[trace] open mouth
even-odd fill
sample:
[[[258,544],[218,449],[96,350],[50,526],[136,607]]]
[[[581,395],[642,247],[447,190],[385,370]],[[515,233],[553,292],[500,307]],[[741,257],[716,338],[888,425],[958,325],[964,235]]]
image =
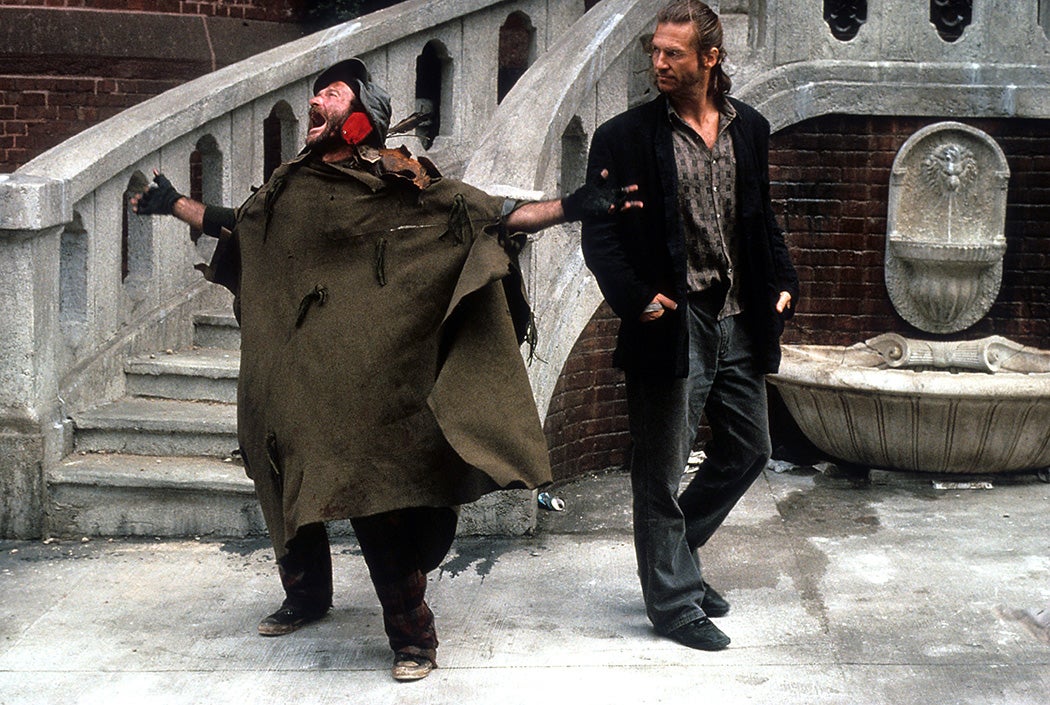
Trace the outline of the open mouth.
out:
[[[309,126],[311,130],[322,127],[326,124],[326,119],[324,115],[318,111],[311,110],[308,117],[309,121]]]

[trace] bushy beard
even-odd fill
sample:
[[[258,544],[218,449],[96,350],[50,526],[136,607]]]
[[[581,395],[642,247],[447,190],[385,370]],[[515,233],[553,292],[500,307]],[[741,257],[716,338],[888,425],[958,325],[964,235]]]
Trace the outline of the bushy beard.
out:
[[[351,109],[339,114],[326,116],[325,130],[320,134],[312,138],[307,137],[306,146],[312,150],[321,153],[325,153],[334,149],[343,147],[347,144],[342,137],[342,126],[349,116]]]

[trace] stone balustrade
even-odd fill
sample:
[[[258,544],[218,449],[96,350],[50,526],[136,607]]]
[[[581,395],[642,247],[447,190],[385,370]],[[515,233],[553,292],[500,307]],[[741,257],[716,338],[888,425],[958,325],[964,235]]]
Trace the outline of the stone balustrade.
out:
[[[637,43],[662,0],[603,0],[585,14],[583,1],[414,0],[287,44],[183,85],[80,134],[0,179],[0,479],[0,536],[35,536],[43,529],[44,472],[70,449],[69,413],[123,394],[122,360],[133,352],[178,347],[188,342],[190,313],[214,303],[215,290],[202,284],[191,266],[208,255],[175,221],[130,215],[125,199],[160,169],[181,189],[214,201],[238,203],[275,163],[298,150],[311,80],[322,68],[350,55],[362,56],[392,94],[395,119],[414,113],[423,98],[440,107],[443,121],[427,154],[450,173],[492,190],[553,196],[573,188],[582,177],[589,134],[596,123],[650,96],[646,60]],[[809,0],[721,0],[730,60],[736,94],[764,111],[775,130],[826,113],[1007,117],[1050,117],[1050,87],[1045,80],[1050,54],[1046,32],[1047,0],[988,0],[974,5],[970,21],[952,42],[931,21],[929,3],[900,0],[866,3],[866,16],[851,39],[836,38],[820,4]],[[543,338],[531,371],[540,411],[544,412],[568,351],[601,299],[579,256],[577,229],[551,229],[526,251],[525,266]],[[513,12],[525,13],[534,35],[530,69],[500,103],[496,103],[499,29]],[[416,79],[419,60],[429,61],[436,84],[421,92]],[[422,152],[422,138],[407,134],[404,143]]]

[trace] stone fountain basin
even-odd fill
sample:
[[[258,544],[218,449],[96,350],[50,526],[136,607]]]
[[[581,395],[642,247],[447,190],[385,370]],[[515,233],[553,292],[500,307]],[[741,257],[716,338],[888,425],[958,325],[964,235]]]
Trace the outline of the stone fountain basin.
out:
[[[888,241],[892,254],[911,262],[947,262],[963,267],[972,264],[979,268],[990,266],[1001,259],[1006,249],[1005,240],[988,243],[955,244],[917,241],[896,236],[891,236]]]
[[[831,457],[867,467],[923,472],[977,474],[1040,470],[1050,466],[1050,372],[964,372],[930,369],[890,369],[877,351],[862,343],[850,347],[830,346],[784,345],[780,370],[768,379],[778,389],[795,421],[810,441]]]

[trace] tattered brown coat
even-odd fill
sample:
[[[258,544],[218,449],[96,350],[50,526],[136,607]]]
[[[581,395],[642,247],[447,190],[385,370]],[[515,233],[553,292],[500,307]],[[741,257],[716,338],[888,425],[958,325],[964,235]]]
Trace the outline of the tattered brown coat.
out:
[[[460,182],[439,178],[424,189],[397,177],[380,178],[347,165],[330,165],[303,157],[283,166],[238,211],[238,224],[232,236],[221,241],[206,275],[236,293],[242,335],[238,406],[238,437],[249,476],[253,478],[278,555],[300,526],[315,522],[364,516],[406,507],[459,505],[499,488],[532,487],[551,481],[547,450],[520,350],[521,313],[527,314],[510,238],[501,235],[503,201]]]

